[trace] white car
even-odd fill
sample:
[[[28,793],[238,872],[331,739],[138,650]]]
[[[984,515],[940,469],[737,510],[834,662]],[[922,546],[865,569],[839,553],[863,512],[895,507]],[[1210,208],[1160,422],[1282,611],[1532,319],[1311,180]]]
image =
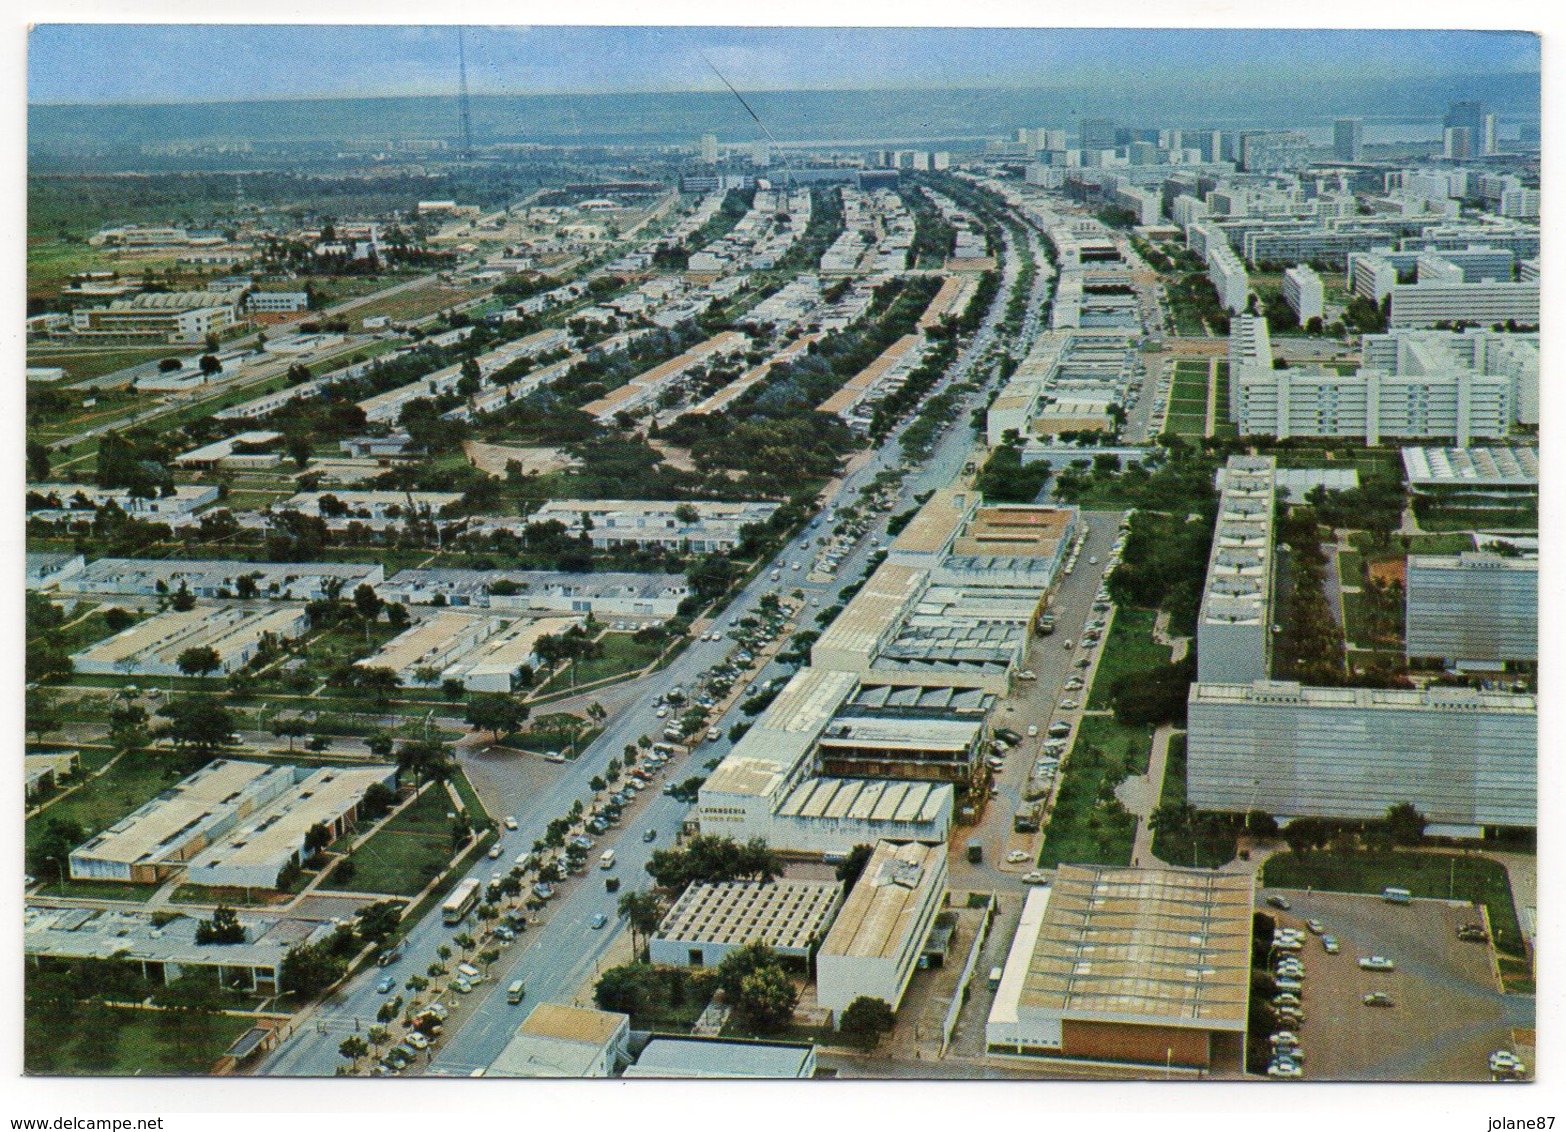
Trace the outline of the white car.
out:
[[[1393,971],[1395,966],[1392,960],[1381,956],[1370,956],[1359,959],[1358,964],[1361,969],[1388,972]]]
[[[1272,1045],[1299,1045],[1297,1034],[1290,1031],[1280,1031],[1270,1035],[1269,1040]]]
[[[1028,725],[1026,733],[1028,737],[1036,737],[1039,733],[1039,728],[1037,724]]]
[[[1303,1069],[1296,1061],[1280,1058],[1269,1065],[1267,1072],[1269,1077],[1284,1079],[1297,1079],[1303,1077]]]
[[[1029,885],[1042,885],[1047,884],[1049,879],[1047,873],[1042,870],[1033,870],[1024,875],[1022,879],[1023,883]]]
[[[1029,859],[1029,855],[1026,850],[1012,850],[1006,857],[1007,862],[1012,864],[1023,863]]]
[[[1060,708],[1062,710],[1075,710],[1079,706],[1078,701],[1071,699],[1066,699],[1061,701]]]
[[[422,1033],[414,1029],[404,1036],[403,1041],[414,1048],[421,1050],[427,1048],[430,1044],[429,1039]]]
[[[513,831],[518,829],[518,823],[514,816],[507,815],[503,820],[505,828]]]

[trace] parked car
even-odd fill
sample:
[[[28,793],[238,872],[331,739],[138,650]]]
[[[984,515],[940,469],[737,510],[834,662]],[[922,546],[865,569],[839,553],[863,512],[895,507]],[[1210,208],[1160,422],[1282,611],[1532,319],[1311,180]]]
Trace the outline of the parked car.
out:
[[[376,989],[377,993],[384,995],[392,992],[396,986],[396,979],[389,975],[381,978],[376,984]]]
[[[1362,1001],[1366,1006],[1389,1008],[1395,1005],[1391,996],[1383,992],[1374,992],[1363,996]]]
[[[1029,853],[1021,849],[1009,852],[1006,859],[1008,863],[1014,864],[1026,862],[1029,858]]]
[[[1048,874],[1043,870],[1033,870],[1023,876],[1023,883],[1030,885],[1040,885],[1047,884],[1049,880]]]
[[[1279,895],[1273,895],[1267,897],[1265,902],[1268,906],[1285,911],[1289,910],[1291,906],[1287,899]]]
[[[590,927],[594,930],[602,929],[607,923],[607,916],[603,913],[596,913],[590,921]]]
[[[1395,970],[1394,961],[1382,956],[1374,955],[1360,958],[1358,964],[1360,968],[1366,970],[1389,972]]]
[[[1279,1059],[1269,1065],[1267,1072],[1269,1077],[1284,1079],[1295,1079],[1303,1077],[1303,1069],[1297,1062]]]
[[[507,815],[502,821],[506,829],[513,831],[518,829],[518,823],[514,816]]]
[[[1324,933],[1324,927],[1319,920],[1310,919],[1305,922],[1306,929],[1312,934],[1319,936]]]
[[[1335,936],[1329,934],[1321,936],[1321,942],[1323,950],[1328,954],[1336,955],[1340,953],[1341,948],[1339,942]]]
[[[416,1050],[422,1050],[427,1048],[431,1044],[428,1037],[416,1030],[412,1030],[404,1036],[403,1041]]]

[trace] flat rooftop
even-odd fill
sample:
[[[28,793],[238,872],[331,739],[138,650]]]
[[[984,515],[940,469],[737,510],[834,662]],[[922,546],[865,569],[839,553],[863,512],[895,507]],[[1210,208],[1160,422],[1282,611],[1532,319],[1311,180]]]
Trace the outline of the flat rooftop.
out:
[[[466,651],[498,630],[500,622],[493,618],[467,613],[441,612],[417,624],[386,643],[378,652],[357,662],[360,667],[383,667],[401,673],[426,664],[443,668],[454,659],[460,646],[455,643],[466,636],[473,638]]]
[[[197,604],[187,611],[169,610],[154,616],[76,654],[74,658],[100,665],[116,665],[122,662],[134,662],[139,666],[176,663],[180,654],[191,648],[211,648],[222,658],[253,643],[267,633],[282,638],[293,637],[303,611],[295,606],[258,610]]]
[[[1020,506],[984,506],[978,510],[968,528],[952,547],[952,555],[983,557],[1031,557],[1052,558],[1074,524],[1075,516],[1072,510],[1043,506]]]
[[[824,956],[882,959],[896,956],[902,949],[907,935],[918,926],[921,910],[944,879],[946,846],[880,841],[856,884],[818,954]]]
[[[888,561],[881,564],[813,646],[813,657],[829,651],[841,651],[868,656],[873,653],[921,590],[928,576],[924,570],[894,564]]]
[[[1061,865],[1050,887],[1030,893],[994,1009],[1015,1019],[1017,1008],[1043,1010],[1078,1019],[1144,1022],[1243,1031],[1248,1011],[1254,882],[1251,874],[1179,869]]]
[[[195,933],[200,916],[184,915],[155,924],[152,912],[53,907],[28,904],[24,911],[24,953],[29,956],[50,956],[65,959],[120,959],[211,966],[277,968],[290,948],[313,941],[334,928],[329,921],[282,918],[253,918],[241,911],[238,918],[248,937],[244,944],[196,944]]]
[[[757,796],[768,796],[793,774],[810,752],[818,736],[858,685],[858,677],[851,673],[809,666],[800,669],[708,778],[702,792]]]
[[[923,823],[933,821],[939,816],[944,798],[952,791],[950,785],[883,780],[866,780],[817,777],[804,780],[792,789],[773,812],[780,817],[847,819],[859,821],[912,822]]]
[[[1539,482],[1538,450],[1533,447],[1501,448],[1448,448],[1408,447],[1401,450],[1405,473],[1411,486],[1482,486],[1537,487]]]
[[[811,1063],[813,1046],[802,1044],[659,1035],[651,1039],[636,1062],[624,1071],[623,1076],[629,1078],[729,1079],[796,1079],[804,1076]]]
[[[936,491],[918,511],[903,530],[893,541],[890,548],[890,553],[937,554],[946,550],[971,515],[980,498],[977,492],[946,488]]]
[[[836,912],[843,888],[836,882],[780,879],[768,882],[738,881],[690,884],[661,923],[655,938],[666,941],[740,946],[760,942],[776,950],[806,951],[823,937]]]
[[[218,758],[73,850],[72,856],[130,865],[160,863],[207,829],[227,819],[249,800],[270,797],[292,785],[293,773],[291,767]]]
[[[1471,713],[1537,715],[1537,701],[1534,695],[1490,692],[1466,688],[1432,686],[1422,690],[1314,687],[1290,681],[1257,681],[1251,684],[1192,683],[1189,700],[1193,704],[1291,704],[1325,709],[1407,711],[1419,710]]]

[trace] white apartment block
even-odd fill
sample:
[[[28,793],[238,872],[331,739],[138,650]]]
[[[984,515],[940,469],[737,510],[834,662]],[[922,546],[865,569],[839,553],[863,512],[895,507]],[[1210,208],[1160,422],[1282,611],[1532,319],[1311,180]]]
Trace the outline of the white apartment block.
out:
[[[1243,311],[1247,305],[1249,293],[1248,275],[1244,266],[1225,241],[1211,248],[1207,257],[1208,275],[1223,305],[1232,313]]]
[[[1468,668],[1499,669],[1511,661],[1532,662],[1538,658],[1538,558],[1508,558],[1486,553],[1468,552],[1453,556],[1412,556],[1408,557],[1405,606],[1406,652],[1410,658],[1440,658]]]
[[[1314,318],[1324,318],[1324,292],[1320,277],[1307,265],[1301,264],[1287,270],[1282,277],[1282,295],[1302,326]]]

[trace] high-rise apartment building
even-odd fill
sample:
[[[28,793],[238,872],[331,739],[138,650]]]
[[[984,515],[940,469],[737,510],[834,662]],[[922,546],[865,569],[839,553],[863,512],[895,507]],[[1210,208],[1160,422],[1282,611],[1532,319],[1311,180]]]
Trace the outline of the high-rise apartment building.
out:
[[[1345,118],[1334,120],[1333,151],[1336,160],[1347,162],[1359,162],[1362,158],[1362,145],[1363,123],[1359,118]]]
[[[718,160],[718,141],[714,134],[708,133],[702,135],[700,141],[700,159],[703,164],[716,164]]]

